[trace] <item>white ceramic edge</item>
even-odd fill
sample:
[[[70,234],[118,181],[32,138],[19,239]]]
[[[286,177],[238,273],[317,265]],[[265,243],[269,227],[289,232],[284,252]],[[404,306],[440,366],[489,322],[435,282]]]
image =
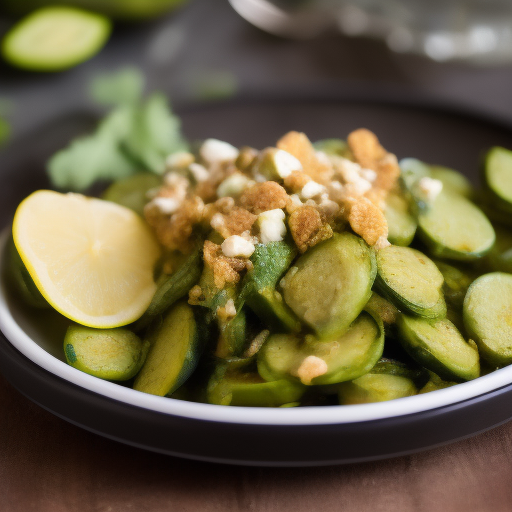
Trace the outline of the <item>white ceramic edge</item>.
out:
[[[10,312],[6,297],[7,290],[4,282],[0,282],[0,329],[13,346],[34,363],[53,374],[71,383],[103,396],[141,408],[192,419],[228,423],[270,425],[317,425],[338,424],[371,421],[423,412],[465,401],[506,386],[512,382],[512,365],[472,381],[434,392],[380,403],[359,405],[320,407],[282,408],[231,407],[189,402],[146,394],[86,374],[53,357],[28,336],[14,319]],[[5,230],[0,237],[0,268],[4,267],[5,247],[11,230]]]

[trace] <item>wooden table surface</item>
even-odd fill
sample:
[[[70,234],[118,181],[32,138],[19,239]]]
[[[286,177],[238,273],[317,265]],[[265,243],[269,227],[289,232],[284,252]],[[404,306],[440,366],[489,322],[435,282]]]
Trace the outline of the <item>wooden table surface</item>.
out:
[[[238,511],[279,512],[341,511],[346,512],[400,512],[404,511],[433,512],[510,512],[512,507],[512,422],[473,438],[426,452],[390,460],[350,465],[313,468],[257,468],[220,465],[184,460],[152,453],[120,444],[85,431],[56,417],[32,403],[0,376],[0,511],[5,512],[156,512],[165,511],[188,512],[225,512]]]

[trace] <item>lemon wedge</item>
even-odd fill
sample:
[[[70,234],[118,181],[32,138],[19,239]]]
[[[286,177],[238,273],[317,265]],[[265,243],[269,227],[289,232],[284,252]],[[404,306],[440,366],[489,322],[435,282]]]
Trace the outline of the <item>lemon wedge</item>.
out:
[[[75,194],[63,194],[41,189],[28,197],[18,206],[13,223],[13,236],[16,247],[34,282],[47,301],[61,314],[82,325],[99,328],[112,328],[128,324],[138,319],[148,307],[156,290],[153,274],[154,265],[160,256],[160,248],[149,228],[139,216],[128,208],[110,202]]]

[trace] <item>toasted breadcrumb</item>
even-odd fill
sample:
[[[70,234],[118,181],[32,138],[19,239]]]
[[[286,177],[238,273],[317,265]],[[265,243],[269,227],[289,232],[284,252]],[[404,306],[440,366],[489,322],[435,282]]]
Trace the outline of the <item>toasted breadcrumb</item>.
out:
[[[245,231],[250,231],[257,218],[258,217],[243,208],[235,206],[227,214],[217,213],[212,216],[210,223],[215,230],[220,233],[223,238],[227,238],[234,235],[242,235]]]
[[[299,160],[303,168],[303,172],[310,176],[315,181],[322,183],[329,180],[332,174],[332,166],[324,159],[319,159],[317,153],[312,144],[306,135],[295,131],[291,131],[282,137],[277,144],[278,148],[288,152]]]
[[[154,228],[158,240],[166,249],[173,250],[178,250],[185,253],[191,250],[193,243],[191,237],[194,228],[202,219],[204,207],[203,201],[199,197],[195,196],[185,200],[170,218],[167,216],[155,211],[151,208],[146,208],[144,212],[148,224]]]
[[[377,162],[377,170],[376,168],[377,176],[374,185],[376,188],[387,191],[392,190],[396,185],[400,176],[400,168],[396,156],[393,154],[389,153]]]
[[[300,252],[305,252],[308,248],[313,246],[324,240],[330,238],[333,234],[332,228],[328,224],[324,222],[320,213],[315,207],[309,205],[305,205],[294,210],[291,214],[288,222],[291,234]]]
[[[311,179],[308,175],[301,171],[294,171],[284,179],[284,186],[289,190],[294,193],[300,192],[307,183],[311,181]]]
[[[380,237],[388,237],[388,227],[386,219],[381,209],[366,198],[362,198],[350,206],[348,219],[351,226],[355,233],[359,235],[371,246],[376,244]]]
[[[375,134],[369,130],[361,128],[350,133],[347,138],[348,145],[355,159],[355,161],[361,165],[361,167],[372,169],[377,171],[375,163],[385,157],[387,153],[383,147],[380,144]]]
[[[276,209],[284,209],[289,201],[288,195],[283,187],[274,181],[266,181],[268,182],[258,183],[246,189],[240,197],[240,205],[245,208],[250,212],[257,215],[265,211]]]
[[[201,302],[205,300],[203,292],[200,286],[196,285],[190,289],[188,303],[191,305],[197,305],[201,304]]]
[[[258,151],[256,149],[249,147],[241,147],[238,157],[235,162],[236,167],[241,171],[245,173],[249,173],[252,165],[258,155]]]
[[[234,173],[239,172],[236,166],[230,162],[221,162],[212,166],[209,171],[210,175],[208,179],[200,182],[196,185],[195,193],[206,202],[210,202],[216,200],[218,186],[227,178]]]
[[[311,385],[313,379],[319,376],[326,374],[328,370],[328,366],[326,361],[316,356],[310,355],[305,358],[302,362],[297,370],[297,375],[301,381],[305,385]]]
[[[223,255],[221,246],[208,240],[204,242],[203,251],[203,257],[205,264],[209,266],[213,271],[214,277],[214,284],[218,289],[222,289],[228,283],[237,283],[240,279],[240,273],[247,269],[252,269],[252,262],[246,258],[227,257]]]

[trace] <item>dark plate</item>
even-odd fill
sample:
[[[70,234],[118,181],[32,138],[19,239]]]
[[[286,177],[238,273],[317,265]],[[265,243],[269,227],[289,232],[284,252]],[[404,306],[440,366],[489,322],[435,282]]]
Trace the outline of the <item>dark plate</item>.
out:
[[[315,465],[341,463],[389,457],[416,451],[470,436],[509,420],[512,414],[512,368],[506,368],[475,381],[426,395],[402,399],[391,405],[379,404],[380,410],[398,410],[396,415],[355,421],[343,417],[343,407],[307,409],[311,422],[298,419],[306,410],[279,409],[280,421],[265,420],[266,411],[247,410],[248,420],[233,421],[234,416],[222,418],[223,407],[203,405],[213,416],[160,411],[135,405],[87,389],[44,369],[31,360],[38,360],[29,353],[22,355],[3,335],[0,339],[0,369],[10,382],[34,402],[72,423],[115,440],[154,451],[197,459],[255,465]],[[366,127],[376,132],[384,145],[400,158],[410,156],[454,167],[476,180],[481,154],[492,145],[511,145],[512,127],[506,123],[424,99],[406,98],[371,99],[353,95],[349,97],[300,98],[291,97],[268,100],[236,100],[184,109],[181,113],[186,134],[192,139],[210,137],[227,140],[236,145],[269,146],[288,130],[304,131],[313,139],[341,136],[358,127]],[[86,114],[77,114],[56,121],[23,140],[17,140],[0,157],[0,225],[7,225],[18,202],[32,190],[48,186],[42,167],[46,158],[77,134],[89,129],[95,119]],[[349,406],[355,411],[372,411],[371,406]],[[314,420],[316,415],[327,418],[325,422]],[[295,419],[287,424],[283,414]],[[107,382],[114,389],[126,389]],[[251,421],[259,413],[262,419]]]

